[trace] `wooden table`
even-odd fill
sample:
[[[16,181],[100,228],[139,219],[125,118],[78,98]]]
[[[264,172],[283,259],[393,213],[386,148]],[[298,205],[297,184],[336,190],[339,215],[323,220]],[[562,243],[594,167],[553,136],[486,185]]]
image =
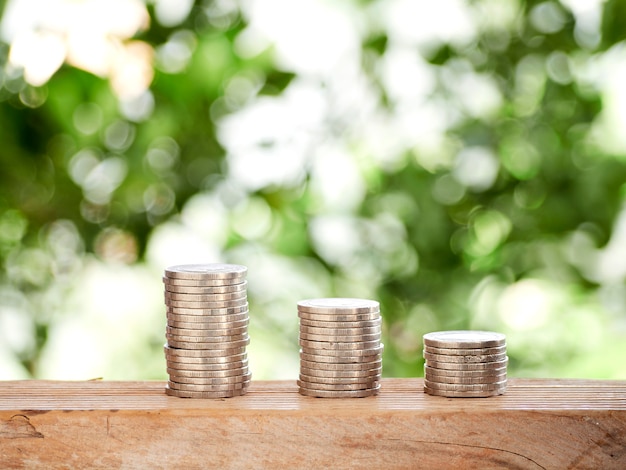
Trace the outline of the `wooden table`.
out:
[[[214,400],[180,399],[164,395],[164,382],[106,382],[0,381],[0,468],[174,468],[178,470],[193,468],[354,468],[362,469],[425,468],[626,469],[626,381],[558,380],[510,379],[506,395],[489,398],[443,398],[423,394],[423,379],[384,379],[379,396],[356,399],[321,399],[299,396],[295,381],[253,381],[247,396]]]

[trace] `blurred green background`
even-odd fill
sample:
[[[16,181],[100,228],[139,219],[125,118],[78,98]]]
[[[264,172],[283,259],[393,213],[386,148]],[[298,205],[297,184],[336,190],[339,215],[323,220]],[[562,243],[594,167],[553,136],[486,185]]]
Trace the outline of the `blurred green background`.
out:
[[[39,378],[70,379],[165,379],[163,351],[165,320],[161,276],[166,265],[226,261],[249,266],[250,364],[255,379],[296,379],[299,366],[297,300],[315,297],[358,297],[380,300],[384,321],[384,377],[422,376],[421,335],[442,329],[489,329],[507,334],[510,377],[626,378],[626,2],[610,0],[524,1],[502,0],[378,1],[272,0],[8,0],[0,8],[0,379]]]

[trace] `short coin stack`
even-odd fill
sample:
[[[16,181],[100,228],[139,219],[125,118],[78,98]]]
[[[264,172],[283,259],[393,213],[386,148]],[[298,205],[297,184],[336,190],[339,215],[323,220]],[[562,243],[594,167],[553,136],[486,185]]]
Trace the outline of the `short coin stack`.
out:
[[[248,367],[246,347],[249,343],[248,328],[249,319],[247,297],[246,266],[215,263],[172,266],[166,269],[164,278],[167,318],[165,354],[169,379],[166,389],[168,395],[189,398],[218,398],[238,396],[246,393],[251,377]]]
[[[298,382],[300,395],[327,398],[362,397],[376,395],[379,391],[382,366],[381,320],[379,303],[371,300],[335,298],[305,300],[298,302],[298,315],[300,319],[300,374]]]
[[[507,368],[508,358],[506,354],[506,340],[505,335],[499,333],[482,331],[444,331],[425,334],[423,338],[424,342],[425,374],[424,384],[425,392],[429,394],[447,397],[488,397],[503,394],[506,388],[507,380]]]

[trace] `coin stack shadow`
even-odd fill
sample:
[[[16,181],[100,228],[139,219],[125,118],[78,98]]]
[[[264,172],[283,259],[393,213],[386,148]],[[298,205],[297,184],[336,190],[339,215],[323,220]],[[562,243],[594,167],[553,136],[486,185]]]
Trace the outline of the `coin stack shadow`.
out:
[[[300,327],[299,341],[300,347],[300,373],[298,382],[300,395],[327,398],[363,397],[375,395],[379,392],[382,367],[382,353],[384,346],[381,342],[381,320],[379,303],[371,300],[334,298],[302,300],[297,304]]]
[[[502,394],[506,391],[508,358],[506,351],[506,336],[500,333],[481,331],[444,331],[430,333],[423,335],[424,347],[423,355],[425,359],[424,372],[424,390],[427,394],[448,397],[488,397]]]
[[[247,391],[251,378],[248,366],[246,347],[249,343],[248,328],[249,319],[247,297],[246,266],[213,263],[209,264],[182,265],[166,268],[163,280],[165,287],[165,299],[167,320],[166,333],[167,342],[164,347],[169,379],[166,389],[168,395],[186,398],[222,398],[244,395]]]

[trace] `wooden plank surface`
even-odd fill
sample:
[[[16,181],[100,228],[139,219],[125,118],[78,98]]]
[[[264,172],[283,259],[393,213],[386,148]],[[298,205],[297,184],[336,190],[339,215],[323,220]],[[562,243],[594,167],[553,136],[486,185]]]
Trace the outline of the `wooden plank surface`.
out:
[[[467,399],[434,397],[422,393],[423,379],[384,379],[379,396],[357,399],[319,399],[300,396],[294,381],[253,381],[247,396],[216,400],[180,399],[164,395],[164,382],[76,382],[26,381],[0,382],[0,468],[326,468],[579,468],[626,469],[626,381],[552,380],[511,379],[505,396]]]

